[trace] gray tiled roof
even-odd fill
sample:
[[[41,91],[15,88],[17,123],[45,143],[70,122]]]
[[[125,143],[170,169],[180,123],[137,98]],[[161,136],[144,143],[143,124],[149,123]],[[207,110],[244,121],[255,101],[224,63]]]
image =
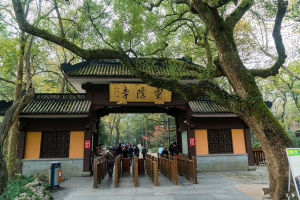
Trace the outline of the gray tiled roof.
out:
[[[128,67],[124,65],[117,59],[101,59],[103,60],[98,60],[86,61],[73,65],[65,63],[61,65],[61,69],[69,76],[76,76],[111,77],[135,77]],[[140,66],[142,70],[154,76],[169,76],[175,72],[182,77],[190,78],[193,77],[193,72],[185,68],[181,68],[173,66],[165,66],[158,62],[153,66]],[[189,63],[192,64],[194,63]]]
[[[91,101],[87,100],[86,95],[84,94],[36,94],[32,101],[25,107],[21,113],[22,115],[37,114],[65,114],[69,115],[88,114],[91,105]]]
[[[0,102],[0,115],[5,115],[5,113],[9,107],[13,104],[13,101],[7,101],[9,102],[2,100]]]
[[[201,99],[194,101],[189,101],[188,103],[193,113],[209,114],[214,113],[229,113],[231,112],[227,109],[216,104],[212,101],[206,98],[201,98]]]

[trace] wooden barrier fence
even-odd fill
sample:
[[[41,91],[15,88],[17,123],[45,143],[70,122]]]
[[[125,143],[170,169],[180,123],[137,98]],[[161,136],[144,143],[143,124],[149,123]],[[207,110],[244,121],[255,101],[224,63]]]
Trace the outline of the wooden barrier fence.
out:
[[[188,155],[184,154],[179,154],[178,163],[178,172],[180,176],[186,176],[187,172],[187,163]]]
[[[148,154],[146,156],[146,171],[148,175],[151,179],[152,180],[154,185],[157,186],[158,186],[158,159],[155,157]]]
[[[133,158],[132,167],[132,173],[134,181],[135,188],[136,187],[138,187],[138,174],[139,168],[138,163],[139,165],[138,160],[138,159],[134,154]]]
[[[254,163],[257,165],[261,165],[260,164],[264,165],[266,164],[266,160],[265,155],[262,149],[260,148],[253,148],[252,150],[254,159]]]
[[[119,155],[115,158],[114,163],[114,187],[118,187],[119,186],[119,182],[121,171],[121,156]]]
[[[100,157],[95,157],[94,160],[93,166],[94,170],[93,173],[94,177],[93,184],[93,188],[97,188],[99,184],[100,184],[102,179],[104,178],[107,173],[107,161],[104,155]]]
[[[161,173],[167,177],[176,185],[178,185],[178,165],[176,156],[171,156],[170,154],[167,158],[167,155],[162,155],[160,161],[161,159],[161,164],[160,169]]]
[[[188,159],[188,155],[184,154],[180,154],[178,160],[178,169],[179,175],[184,176],[188,179],[191,179],[195,185],[196,183],[197,185],[197,179],[196,162],[196,157],[194,156],[192,156],[192,160]]]

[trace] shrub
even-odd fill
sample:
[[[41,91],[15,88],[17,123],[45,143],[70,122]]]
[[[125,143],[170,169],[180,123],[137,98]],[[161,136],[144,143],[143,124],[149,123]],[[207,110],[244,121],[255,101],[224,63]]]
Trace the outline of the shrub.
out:
[[[9,200],[13,199],[19,195],[20,194],[25,192],[26,193],[30,196],[34,194],[29,190],[24,188],[25,185],[30,182],[34,181],[34,176],[27,177],[21,176],[16,176],[13,178],[9,179],[7,188],[6,190],[0,197],[1,200]]]

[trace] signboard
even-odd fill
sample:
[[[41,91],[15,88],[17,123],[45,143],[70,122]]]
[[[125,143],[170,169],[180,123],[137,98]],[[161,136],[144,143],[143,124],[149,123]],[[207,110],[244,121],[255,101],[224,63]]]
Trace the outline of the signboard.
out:
[[[195,146],[195,139],[194,138],[190,138],[190,146]]]
[[[86,149],[90,149],[90,140],[85,140],[84,145],[85,150]]]
[[[117,102],[117,104],[127,104],[127,102],[153,102],[157,104],[163,104],[166,102],[171,102],[171,98],[172,94],[170,91],[160,88],[158,88],[152,87],[146,84],[123,83],[122,83],[110,83],[109,89],[110,97],[110,102]]]
[[[298,194],[298,199],[300,199],[299,190],[300,192],[300,148],[287,148],[286,151],[289,163],[290,168],[292,175],[294,183],[294,185],[296,186],[297,196]]]

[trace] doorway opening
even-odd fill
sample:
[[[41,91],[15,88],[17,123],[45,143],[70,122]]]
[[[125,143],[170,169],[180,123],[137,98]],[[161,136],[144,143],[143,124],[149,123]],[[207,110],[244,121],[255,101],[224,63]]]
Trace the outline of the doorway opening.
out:
[[[100,144],[104,147],[116,146],[120,144],[133,144],[145,147],[154,153],[157,153],[160,147],[164,147],[169,148],[170,144],[177,141],[176,132],[176,125],[175,118],[171,116],[164,113],[110,113],[110,114],[100,118],[98,144]]]

